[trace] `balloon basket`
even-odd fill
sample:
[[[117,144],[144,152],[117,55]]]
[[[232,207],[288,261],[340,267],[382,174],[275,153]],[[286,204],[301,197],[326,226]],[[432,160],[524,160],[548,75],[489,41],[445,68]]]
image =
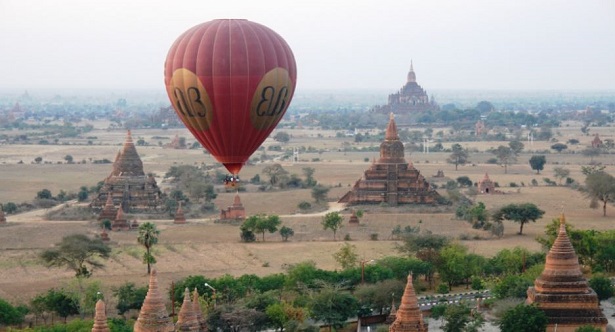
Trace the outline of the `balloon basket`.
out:
[[[227,189],[231,188],[235,188],[239,186],[239,177],[236,175],[228,175],[224,180],[224,184]]]

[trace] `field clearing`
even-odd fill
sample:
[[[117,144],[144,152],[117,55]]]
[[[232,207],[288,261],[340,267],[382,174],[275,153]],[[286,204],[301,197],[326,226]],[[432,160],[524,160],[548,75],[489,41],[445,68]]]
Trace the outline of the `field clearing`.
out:
[[[347,221],[352,209],[366,210],[359,227],[346,226],[337,233],[338,241],[333,241],[333,232],[321,230],[322,213],[318,208],[310,214],[300,214],[297,205],[303,201],[312,202],[311,191],[307,189],[260,192],[253,185],[248,192],[239,193],[248,214],[266,213],[280,215],[284,225],[294,228],[295,236],[288,242],[282,242],[278,234],[266,234],[266,241],[248,244],[239,242],[239,226],[213,223],[218,213],[190,220],[187,225],[173,225],[170,219],[154,221],[162,232],[155,253],[162,288],[168,288],[171,281],[196,274],[214,277],[228,273],[236,276],[247,273],[262,275],[284,271],[286,265],[313,259],[321,269],[337,269],[332,255],[344,243],[340,240],[348,234],[362,259],[373,259],[398,254],[390,234],[395,226],[414,226],[453,238],[468,246],[471,252],[489,256],[501,249],[521,246],[533,251],[541,249],[535,238],[543,234],[545,225],[565,211],[568,223],[579,229],[613,230],[615,209],[609,205],[607,217],[601,217],[601,210],[590,210],[588,200],[579,192],[566,187],[546,186],[543,178],[554,180],[553,167],[564,166],[570,170],[572,179],[582,182],[581,166],[589,163],[589,158],[569,153],[546,153],[547,163],[541,174],[536,174],[527,162],[533,153],[521,153],[516,164],[509,166],[507,175],[501,166],[483,163],[494,155],[487,153],[471,153],[470,158],[473,162],[455,171],[454,166],[445,162],[450,153],[415,153],[405,156],[429,181],[441,187],[449,180],[466,175],[475,183],[488,173],[491,179],[499,183],[502,194],[471,197],[492,209],[514,202],[533,202],[547,212],[542,220],[524,226],[524,235],[517,235],[518,224],[505,222],[505,237],[496,240],[483,231],[473,229],[465,222],[454,219],[454,210],[446,207],[410,207],[384,208],[377,206],[348,207],[342,212]],[[91,164],[90,159],[114,159],[126,135],[124,130],[95,130],[88,134],[98,139],[91,145],[0,145],[0,202],[15,202],[30,201],[43,188],[50,189],[55,196],[60,190],[77,192],[82,185],[92,186],[110,174],[112,164]],[[38,259],[38,253],[60,241],[63,236],[74,233],[84,233],[94,237],[99,231],[98,227],[88,222],[44,221],[41,215],[46,211],[35,211],[27,214],[7,217],[9,224],[0,228],[0,298],[23,300],[53,287],[59,287],[72,279],[72,273],[61,269],[46,269]],[[298,163],[276,160],[244,166],[240,176],[245,182],[258,173],[263,181],[268,179],[261,171],[266,166],[278,161],[290,173],[303,177],[303,167],[313,167],[316,171],[314,177],[319,183],[330,186],[329,199],[335,201],[348,191],[378,156],[378,152],[342,152],[343,142],[350,142],[350,146],[378,146],[379,142],[354,143],[351,138],[335,138],[335,131],[296,130],[286,130],[294,136],[283,148],[313,145],[324,152],[300,154]],[[162,175],[173,165],[213,165],[213,158],[201,150],[176,150],[159,147],[158,142],[167,143],[176,135],[187,137],[188,145],[193,140],[187,130],[134,130],[133,140],[144,139],[150,146],[137,146],[146,173],[154,173],[162,190],[170,190]],[[135,232],[112,232],[113,254],[105,270],[95,272],[94,276],[102,281],[106,290],[129,281],[142,285],[146,284],[145,266],[141,262],[142,249],[137,245]],[[213,201],[219,209],[232,204],[235,193],[218,186],[218,197]],[[463,142],[462,146],[482,151],[508,143],[498,142]],[[609,154],[594,158],[607,166],[607,172],[613,173],[614,159]],[[86,164],[56,164],[69,153],[76,161],[86,160]],[[551,142],[535,142],[533,147],[526,144],[526,150],[550,149]],[[573,134],[579,128],[558,128],[564,136]],[[51,164],[33,164],[38,155]],[[439,169],[445,172],[445,178],[433,178]],[[281,144],[268,138],[264,146]],[[580,146],[594,136],[582,136]],[[372,234],[378,234],[378,241],[369,240]],[[529,186],[533,179],[537,179],[539,186]],[[604,127],[604,136],[612,135]],[[267,151],[268,155],[276,156],[277,152]],[[257,151],[253,157],[260,156],[263,151]],[[513,182],[520,187],[509,187]],[[447,191],[438,189],[443,196]]]

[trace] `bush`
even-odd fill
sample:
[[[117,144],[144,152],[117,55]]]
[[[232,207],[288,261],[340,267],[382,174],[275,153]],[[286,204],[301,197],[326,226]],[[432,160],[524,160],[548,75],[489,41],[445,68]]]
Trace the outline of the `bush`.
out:
[[[597,274],[592,277],[589,281],[589,285],[597,294],[600,301],[608,299],[615,295],[615,288],[612,284],[609,278],[601,274]]]
[[[377,233],[374,233],[370,234],[370,240],[375,241],[379,240],[378,239],[379,234]]]
[[[303,201],[298,204],[298,208],[301,210],[308,210],[312,208],[311,203],[310,203],[306,201]]]
[[[446,294],[450,292],[448,284],[442,283],[440,284],[439,284],[437,288],[437,292],[441,294]]]
[[[243,229],[241,232],[240,236],[242,241],[247,243],[256,241],[255,235],[252,231]]]
[[[344,241],[352,241],[350,234],[346,234],[344,237]]]
[[[473,277],[471,281],[471,288],[474,290],[481,290],[485,288],[485,287],[484,283],[482,279],[478,277]]]

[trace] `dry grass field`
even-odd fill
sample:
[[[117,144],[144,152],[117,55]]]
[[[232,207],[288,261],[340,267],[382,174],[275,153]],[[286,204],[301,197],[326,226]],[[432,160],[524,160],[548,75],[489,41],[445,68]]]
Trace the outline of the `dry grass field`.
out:
[[[447,153],[414,153],[407,157],[424,176],[439,186],[460,176],[467,176],[475,182],[488,173],[491,179],[499,183],[503,195],[477,195],[474,200],[484,202],[489,210],[512,202],[533,202],[546,211],[545,218],[525,226],[523,235],[517,235],[518,224],[505,223],[505,236],[500,239],[491,238],[486,232],[472,229],[466,222],[455,220],[452,208],[404,207],[386,209],[377,206],[359,207],[366,211],[359,227],[346,226],[338,234],[338,241],[333,241],[333,233],[321,230],[322,213],[300,214],[296,205],[302,201],[312,201],[310,189],[260,192],[255,189],[239,194],[248,214],[264,213],[280,215],[284,225],[294,228],[295,236],[288,242],[282,242],[278,234],[266,234],[266,242],[240,243],[238,226],[214,223],[215,214],[191,220],[185,225],[173,225],[171,220],[154,220],[161,231],[160,241],[154,250],[162,286],[167,287],[173,281],[195,273],[213,277],[225,274],[238,275],[249,273],[264,275],[283,271],[286,265],[307,260],[314,260],[319,268],[336,269],[332,255],[344,242],[339,240],[348,234],[361,257],[371,259],[397,254],[394,241],[390,240],[391,230],[397,225],[412,225],[457,239],[464,235],[474,240],[459,241],[468,246],[472,252],[489,256],[501,249],[521,246],[533,250],[541,250],[535,238],[543,234],[545,225],[564,211],[571,225],[583,229],[613,229],[615,209],[609,205],[608,217],[601,217],[601,210],[590,209],[588,200],[578,192],[566,187],[544,185],[544,176],[555,180],[552,167],[563,166],[571,170],[571,178],[581,182],[584,178],[579,169],[590,161],[579,154],[547,154],[547,164],[541,174],[535,174],[527,163],[534,151],[548,150],[551,142],[535,142],[533,146],[526,145],[526,150],[504,175],[503,167],[483,163],[493,155],[483,152],[473,152],[470,157],[474,164],[460,167],[456,172],[454,166],[446,163]],[[40,189],[47,188],[55,195],[61,190],[77,192],[80,186],[93,186],[111,172],[111,164],[91,164],[90,159],[113,159],[125,137],[125,131],[107,131],[101,122],[88,136],[98,137],[92,146],[81,140],[69,145],[0,145],[0,202],[19,202],[32,200]],[[8,215],[8,225],[0,227],[0,298],[21,301],[52,287],[60,286],[73,278],[70,271],[45,268],[37,258],[38,253],[56,243],[66,234],[81,233],[96,236],[98,228],[89,222],[48,221],[43,218],[45,211],[35,211],[19,215]],[[301,154],[299,163],[281,162],[285,169],[301,176],[303,167],[316,168],[314,176],[322,184],[332,186],[328,196],[333,201],[342,196],[370,165],[377,152],[340,152],[343,141],[350,142],[350,146],[379,146],[378,142],[355,144],[351,138],[335,138],[335,131],[287,130],[293,137],[287,147],[311,146],[326,150],[322,153]],[[194,141],[186,130],[134,130],[133,139],[143,139],[150,145],[137,147],[147,173],[153,172],[164,191],[169,189],[162,177],[171,166],[180,164],[197,165],[214,163],[213,158],[199,150],[176,150],[159,147],[158,142],[166,143],[177,134]],[[137,246],[135,232],[112,232],[113,253],[104,270],[96,271],[94,277],[101,280],[106,290],[129,281],[146,284],[145,266],[141,262],[142,249]],[[221,188],[214,202],[219,209],[231,204],[235,193],[225,192]],[[240,175],[246,180],[261,172],[269,162],[244,167]],[[464,142],[463,146],[480,151],[506,143],[502,142]],[[578,127],[559,127],[562,142],[580,132]],[[613,173],[613,157],[606,155],[595,159],[607,165],[607,171]],[[58,164],[69,153],[76,161],[87,160],[85,164]],[[607,137],[613,132],[606,128],[592,128],[592,133],[597,132]],[[579,135],[580,146],[586,146],[592,137]],[[439,170],[443,170],[446,178],[431,178]],[[50,164],[32,163],[39,155]],[[541,185],[534,187],[528,185],[535,178]],[[378,234],[378,241],[370,240],[370,234]],[[510,182],[526,186],[510,188]],[[264,145],[280,144],[269,139]],[[330,209],[344,209],[332,203]],[[346,220],[351,212],[344,208]]]

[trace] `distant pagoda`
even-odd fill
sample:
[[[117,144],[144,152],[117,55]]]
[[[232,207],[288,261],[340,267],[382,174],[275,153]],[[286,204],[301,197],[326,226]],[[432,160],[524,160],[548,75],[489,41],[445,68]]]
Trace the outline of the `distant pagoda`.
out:
[[[225,209],[220,211],[220,220],[224,221],[225,220],[242,220],[246,218],[246,214],[244,206],[242,204],[238,193],[236,193],[233,204]]]
[[[386,131],[385,139],[380,145],[380,158],[372,164],[370,168],[364,172],[364,177],[357,181],[351,191],[345,194],[338,202],[352,204],[373,204],[386,203],[393,207],[399,204],[436,204],[440,196],[430,185],[415,167],[406,161],[404,155],[404,146],[399,137],[392,112]]]
[[[182,208],[182,204],[181,201],[180,201],[174,217],[174,224],[184,224],[186,223],[186,219]]]
[[[157,274],[155,268],[151,271],[148,291],[142,306],[137,320],[134,326],[134,332],[170,332],[174,331],[174,326],[169,316],[165,306],[164,300],[158,288]]]
[[[387,105],[377,106],[371,111],[381,113],[407,114],[411,113],[438,110],[439,108],[435,101],[429,99],[427,92],[416,82],[416,75],[414,71],[412,62],[411,60],[410,70],[407,75],[407,80],[405,85],[396,93],[389,95]]]
[[[115,231],[125,231],[130,230],[130,225],[123,213],[122,209],[118,209],[117,212],[116,216],[113,221],[111,225],[112,230]]]
[[[418,304],[417,298],[412,283],[412,275],[409,274],[403,296],[402,296],[400,305],[395,314],[395,320],[389,327],[389,332],[428,332],[428,326],[424,323]]]
[[[117,214],[117,210],[113,204],[112,195],[107,195],[107,198],[104,206],[97,220],[100,221],[106,220],[113,221],[115,218]]]
[[[90,203],[90,207],[98,210],[104,207],[110,194],[113,206],[120,206],[126,212],[152,212],[162,205],[161,192],[153,176],[144,175],[143,164],[138,154],[132,139],[130,129],[125,140],[122,150],[119,151],[113,164],[113,169],[111,173],[105,180],[96,198]]]
[[[598,297],[594,290],[590,288],[587,281],[583,276],[575,251],[566,232],[564,214],[560,218],[560,225],[558,235],[546,258],[545,268],[541,274],[534,282],[534,287],[528,287],[526,304],[535,304],[544,311],[548,318],[547,332],[573,332],[578,328],[585,325],[590,325],[605,331],[608,322],[600,307]]]

